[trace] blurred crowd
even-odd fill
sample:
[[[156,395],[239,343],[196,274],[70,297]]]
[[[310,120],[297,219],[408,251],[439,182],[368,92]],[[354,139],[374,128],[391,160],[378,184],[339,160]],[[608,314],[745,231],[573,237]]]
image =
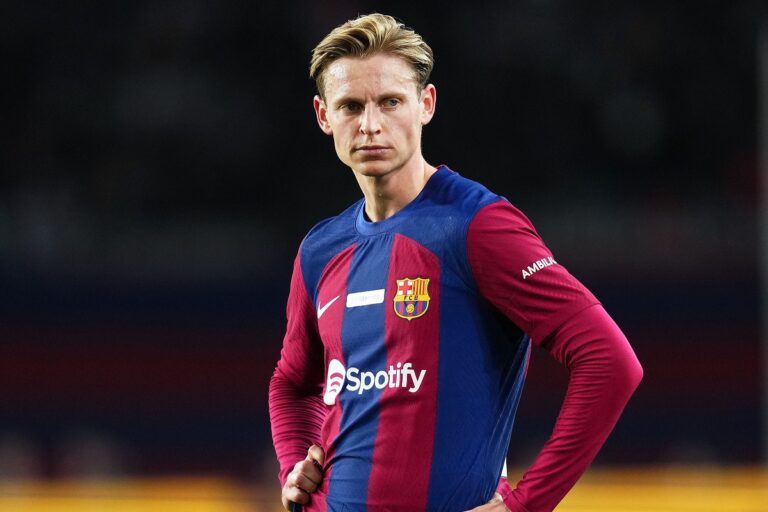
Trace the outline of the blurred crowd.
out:
[[[503,194],[527,213],[562,263],[588,284],[624,327],[646,369],[646,379],[602,456],[605,462],[755,462],[761,443],[757,239],[758,28],[765,11],[759,2],[580,2],[529,0],[448,5],[443,2],[255,2],[66,2],[5,2],[0,11],[0,54],[7,76],[0,84],[0,387],[0,477],[125,472],[227,472],[249,477],[273,471],[265,408],[266,384],[278,353],[290,267],[301,238],[314,222],[340,211],[360,195],[349,171],[336,159],[331,142],[317,128],[310,105],[314,89],[307,70],[311,48],[330,28],[357,15],[383,9],[418,30],[435,50],[438,110],[424,137],[424,154],[433,165],[443,163]],[[513,453],[533,453],[549,432],[561,395],[552,395],[550,374],[563,371],[537,355],[516,428]]]

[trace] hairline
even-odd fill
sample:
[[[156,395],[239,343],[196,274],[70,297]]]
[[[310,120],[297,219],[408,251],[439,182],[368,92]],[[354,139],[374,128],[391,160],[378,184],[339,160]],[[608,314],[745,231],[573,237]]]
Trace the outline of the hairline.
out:
[[[325,90],[325,82],[324,77],[332,65],[342,59],[348,58],[348,59],[361,61],[370,58],[381,55],[386,56],[396,57],[406,64],[412,73],[411,80],[415,84],[417,96],[420,95],[429,82],[422,84],[418,79],[419,72],[412,63],[405,57],[395,52],[382,49],[361,55],[351,54],[340,55],[327,62],[322,68],[318,74],[315,83],[320,97],[325,103],[327,100]],[[319,87],[322,83],[323,87]]]

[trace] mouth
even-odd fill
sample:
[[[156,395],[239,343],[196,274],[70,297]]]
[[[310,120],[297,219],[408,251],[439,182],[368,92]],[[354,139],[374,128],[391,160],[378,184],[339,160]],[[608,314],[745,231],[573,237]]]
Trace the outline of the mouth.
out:
[[[374,153],[382,152],[390,148],[385,146],[377,145],[362,145],[364,146],[359,146],[354,149],[354,152]]]

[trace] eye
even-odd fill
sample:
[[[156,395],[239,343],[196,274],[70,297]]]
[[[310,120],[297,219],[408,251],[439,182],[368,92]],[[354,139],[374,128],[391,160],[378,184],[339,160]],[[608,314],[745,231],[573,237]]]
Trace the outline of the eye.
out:
[[[342,110],[353,113],[361,111],[362,107],[359,103],[351,102],[340,105],[340,109]]]
[[[400,103],[400,102],[401,101],[396,98],[389,98],[385,100],[383,104],[385,108],[393,108],[397,107]]]

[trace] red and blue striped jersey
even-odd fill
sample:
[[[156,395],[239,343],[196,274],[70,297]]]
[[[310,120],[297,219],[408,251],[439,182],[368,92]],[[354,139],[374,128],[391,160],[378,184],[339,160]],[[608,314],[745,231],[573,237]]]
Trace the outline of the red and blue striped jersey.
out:
[[[352,511],[377,510],[466,510],[487,502],[495,491],[504,462],[525,377],[531,339],[539,343],[568,318],[598,301],[556,261],[525,216],[505,199],[442,165],[414,200],[391,217],[373,224],[365,218],[363,199],[339,215],[316,225],[304,239],[295,263],[287,311],[288,325],[275,377],[279,384],[269,397],[275,445],[281,465],[281,482],[313,442],[325,448],[324,480],[307,510]]]

